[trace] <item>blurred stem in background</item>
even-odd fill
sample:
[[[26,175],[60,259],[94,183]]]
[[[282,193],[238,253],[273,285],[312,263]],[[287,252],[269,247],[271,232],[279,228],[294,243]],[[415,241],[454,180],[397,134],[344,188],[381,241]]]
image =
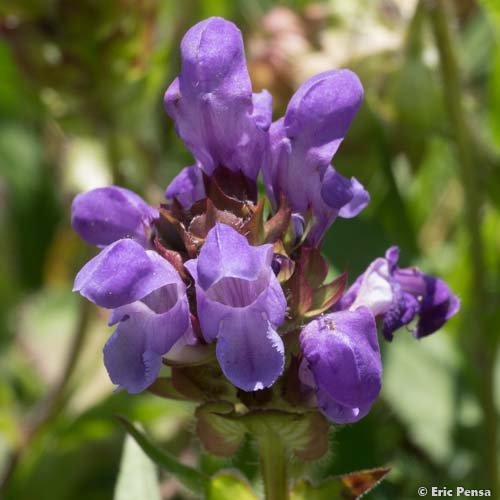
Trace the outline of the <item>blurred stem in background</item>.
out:
[[[67,402],[73,376],[83,349],[89,328],[92,306],[88,301],[80,299],[77,320],[65,361],[60,374],[52,389],[42,401],[34,407],[21,426],[21,435],[19,443],[9,455],[0,480],[0,495],[3,493],[15,471],[17,466],[32,443],[44,429],[49,422],[61,412]]]
[[[445,0],[426,1],[434,35],[439,54],[443,81],[444,95],[458,154],[458,163],[465,199],[465,222],[469,240],[469,256],[471,269],[470,290],[471,307],[470,316],[475,319],[470,324],[476,330],[468,333],[468,339],[464,339],[470,349],[464,350],[471,353],[472,361],[477,368],[479,377],[476,381],[479,396],[485,417],[484,440],[486,451],[484,458],[484,468],[489,487],[493,489],[493,497],[498,499],[498,457],[497,453],[498,431],[498,417],[495,406],[494,377],[497,338],[495,334],[489,334],[485,310],[489,303],[489,295],[487,285],[482,228],[481,200],[483,199],[478,175],[479,169],[476,164],[474,150],[466,120],[461,87],[461,77],[452,41]]]

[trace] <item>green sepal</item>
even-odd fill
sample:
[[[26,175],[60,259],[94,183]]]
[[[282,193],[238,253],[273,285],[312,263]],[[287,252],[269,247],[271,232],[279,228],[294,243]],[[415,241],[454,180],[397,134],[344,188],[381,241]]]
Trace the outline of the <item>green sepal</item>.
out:
[[[197,434],[207,450],[215,455],[224,456],[231,456],[237,451],[247,432],[256,437],[268,435],[270,432],[280,437],[288,451],[303,461],[311,461],[319,458],[325,454],[328,448],[328,434],[329,424],[325,417],[318,412],[313,411],[302,413],[297,413],[278,410],[253,410],[243,414],[237,413],[231,403],[224,402],[208,403],[199,407],[196,411],[197,421]]]
[[[238,418],[229,418],[228,415],[234,415],[234,408],[233,404],[226,402],[219,402],[215,403],[207,403],[197,408],[196,413],[197,421],[196,428],[197,434],[205,448],[211,453],[215,455],[228,457],[233,455],[239,448],[247,431],[244,422]]]
[[[264,224],[264,239],[263,243],[272,243],[279,239],[282,239],[290,225],[292,210],[288,207],[288,203],[286,197],[282,196],[280,202],[277,212],[269,219]]]
[[[304,317],[308,318],[316,316],[328,310],[341,298],[345,291],[347,284],[347,273],[344,272],[330,283],[321,286],[313,291],[313,295],[311,307],[304,315]]]
[[[246,234],[249,242],[252,245],[259,245],[263,243],[265,238],[264,229],[264,214],[265,210],[266,198],[262,196],[254,209],[252,215],[248,221],[244,224],[243,229],[243,234]]]
[[[174,388],[188,399],[196,401],[213,401],[234,399],[236,390],[222,374],[220,368],[216,363],[197,366],[185,366],[181,367],[173,366],[171,370],[172,381]]]
[[[291,294],[290,301],[290,307],[292,318],[303,317],[307,311],[311,308],[313,300],[313,293],[314,291],[309,282],[303,270],[302,262],[299,260],[296,264],[294,273],[287,283],[289,289]]]
[[[187,397],[176,390],[170,377],[159,377],[148,388],[148,392],[160,397],[167,399],[179,400],[186,401],[192,401],[193,399]],[[198,401],[196,399],[193,401]]]
[[[310,318],[318,315],[326,311],[330,308],[342,297],[347,285],[347,272],[343,273],[331,282],[323,285],[323,283],[327,276],[329,267],[327,262],[317,249],[304,248],[302,249],[293,274],[287,284],[290,291],[291,297],[290,305],[292,317],[299,318]]]
[[[250,433],[256,436],[265,435],[270,432],[279,435],[289,452],[293,452],[296,457],[304,461],[310,461],[318,459],[325,454],[328,448],[328,434],[329,424],[325,417],[318,412],[295,413],[277,410],[257,410],[245,414],[242,418],[245,422],[247,428]]]
[[[329,267],[328,263],[317,248],[306,248],[301,249],[300,262],[302,271],[306,277],[311,287],[316,288],[322,285],[328,274]]]

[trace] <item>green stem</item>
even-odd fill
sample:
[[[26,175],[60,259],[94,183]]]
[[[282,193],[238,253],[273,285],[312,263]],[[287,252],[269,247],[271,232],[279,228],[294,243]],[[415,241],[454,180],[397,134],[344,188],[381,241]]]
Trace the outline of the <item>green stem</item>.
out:
[[[285,446],[280,436],[270,428],[269,431],[257,436],[260,452],[261,470],[265,488],[266,500],[286,500],[289,498],[288,491],[287,466],[287,456]]]
[[[487,286],[483,239],[481,230],[482,220],[481,212],[482,204],[482,196],[477,168],[462,99],[461,77],[455,53],[446,12],[445,0],[435,0],[427,3],[433,31],[439,53],[446,103],[458,153],[458,161],[464,194],[466,228],[470,238],[469,242],[471,269],[470,298],[474,316],[475,333],[469,332],[471,338],[475,339],[475,353],[479,374],[480,399],[485,419],[486,448],[485,465],[489,483],[496,499],[498,494],[498,472],[499,468],[497,452],[498,432],[494,393],[495,340],[488,335],[488,327],[484,310],[488,306],[489,298]]]

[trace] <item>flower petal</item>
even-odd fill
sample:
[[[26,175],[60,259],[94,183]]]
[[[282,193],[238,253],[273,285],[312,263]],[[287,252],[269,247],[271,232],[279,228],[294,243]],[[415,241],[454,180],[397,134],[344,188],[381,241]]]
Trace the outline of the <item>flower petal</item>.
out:
[[[340,424],[344,424],[357,422],[367,415],[370,410],[373,403],[369,403],[359,407],[352,407],[340,404],[333,399],[324,391],[318,389],[317,396],[318,406],[321,412],[328,418],[334,422]]]
[[[230,306],[214,301],[209,300],[206,295],[206,293],[198,284],[196,287],[196,296],[198,319],[199,319],[201,331],[204,338],[207,342],[211,342],[215,340],[219,333],[219,326],[222,320],[230,314],[232,310]]]
[[[343,311],[326,315],[315,320],[305,327],[300,336],[300,342],[302,350],[312,372],[318,389],[325,391],[336,403],[353,408],[369,405],[377,398],[381,387],[381,378],[382,368],[377,336],[375,321],[370,311],[366,308],[362,307],[353,312],[349,311]]]
[[[147,349],[160,355],[166,354],[173,346],[185,333],[190,327],[188,298],[184,295],[170,308],[166,312],[158,313],[151,309],[141,301],[137,301],[114,310],[111,318],[115,321],[126,321],[131,318],[138,334],[140,331],[146,340]]]
[[[107,342],[103,350],[104,356],[104,362],[110,378],[113,383],[117,385],[119,390],[123,389],[131,393],[138,393],[143,391],[154,382],[161,368],[162,363],[160,355],[148,349],[146,336],[141,328],[141,323],[136,321],[133,316],[121,322],[116,330]]]
[[[228,225],[218,223],[210,230],[197,260],[197,273],[198,283],[206,290],[221,278],[239,278],[245,280],[256,280],[265,266],[270,266],[273,254],[272,245],[250,246],[246,238]]]
[[[419,303],[417,299],[410,294],[403,292],[399,286],[396,284],[393,285],[394,293],[393,303],[387,312],[383,315],[383,326],[382,330],[385,338],[390,342],[393,338],[393,332],[412,321],[418,312],[419,308]]]
[[[393,304],[394,296],[392,281],[387,260],[382,258],[378,258],[369,266],[363,275],[357,291],[356,297],[350,308],[352,311],[361,306],[369,308],[374,316],[378,316],[387,312]]]
[[[280,284],[274,273],[271,273],[269,282],[264,292],[259,296],[252,308],[256,310],[258,309],[264,311],[266,314],[267,318],[273,325],[278,326],[284,322],[287,305],[287,301]]]
[[[323,179],[318,182],[318,187],[321,191],[321,197],[312,198],[311,204],[316,220],[316,221],[309,234],[308,240],[315,244],[320,242],[328,228],[338,216],[345,218],[352,218],[359,214],[368,204],[370,200],[369,194],[359,182],[353,176],[350,180],[340,174],[332,167],[328,166],[325,172]]]
[[[165,197],[171,199],[176,198],[185,209],[189,209],[194,203],[206,197],[205,189],[203,181],[203,173],[197,164],[189,167],[185,167],[170,183],[166,190]]]
[[[176,271],[169,263],[154,252],[146,252],[141,245],[131,239],[122,239],[108,246],[82,268],[76,277],[73,291],[77,291],[89,300],[102,307],[115,308],[131,303],[170,283],[180,280]]]
[[[284,368],[284,347],[282,339],[272,327],[270,323],[258,313],[247,312],[246,314],[233,314],[224,319],[220,325],[219,336],[217,341],[216,352],[221,368],[227,378],[236,386],[245,391],[255,391],[271,386],[282,373]]]
[[[326,204],[330,207],[338,211],[347,204],[350,203],[353,198],[353,190],[351,181],[337,172],[333,167],[329,166],[326,171],[322,182],[321,195]]]
[[[327,166],[338,148],[344,137],[361,104],[363,96],[363,87],[357,75],[351,71],[343,69],[323,72],[307,80],[298,90],[291,99],[286,112],[284,125],[288,136],[293,142],[294,154],[306,161],[308,165]]]
[[[264,130],[268,130],[271,124],[272,120],[272,95],[266,90],[262,90],[261,92],[253,94],[253,116],[257,125]]]
[[[179,76],[171,85],[165,95],[165,106],[168,114],[175,120],[177,132],[208,175],[212,174],[216,167],[223,166],[235,171],[241,170],[248,178],[256,179],[261,164],[267,138],[262,126],[267,124],[267,117],[263,111],[265,96],[256,97],[256,110],[253,104],[251,84],[246,65],[241,31],[233,24],[221,18],[213,17],[194,25],[185,35],[181,44],[182,67]]]
[[[148,243],[145,228],[149,227],[152,220],[159,217],[158,211],[144,202],[140,197],[131,191],[115,186],[99,188],[75,196],[72,206],[72,226],[82,239],[91,244],[98,246],[106,246],[122,238],[130,238],[135,240],[145,247]]]
[[[456,295],[454,295],[446,283],[441,280],[428,275],[424,275],[426,286],[426,293],[420,305],[419,315],[420,315],[415,334],[417,339],[426,336],[438,330],[444,323],[458,312],[460,308],[460,301]]]

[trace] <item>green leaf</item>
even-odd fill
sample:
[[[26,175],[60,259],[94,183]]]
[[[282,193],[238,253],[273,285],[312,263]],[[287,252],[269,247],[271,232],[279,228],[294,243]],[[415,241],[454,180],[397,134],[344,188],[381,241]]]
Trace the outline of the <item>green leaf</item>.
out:
[[[155,465],[148,457],[134,439],[128,434],[125,439],[119,474],[115,488],[114,496],[114,500],[140,500],[144,499],[155,500],[161,500],[157,469]]]
[[[148,457],[160,467],[174,476],[185,486],[192,491],[199,494],[205,491],[207,487],[208,477],[195,469],[178,462],[176,458],[155,446],[148,438],[131,423],[124,418],[118,416],[117,418],[127,431],[134,439]]]
[[[457,419],[455,395],[455,383],[460,360],[459,354],[449,336],[442,332],[438,335],[426,337],[425,342],[416,343],[414,338],[402,332],[386,351],[384,361],[384,383],[381,396],[390,403],[392,409],[405,425],[411,440],[419,445],[437,463],[446,464],[453,459],[453,426]]]
[[[297,482],[292,489],[290,497],[291,500],[356,500],[375,488],[384,478],[389,473],[390,468],[379,467],[374,469],[359,471],[339,476],[326,480],[317,486],[313,486],[309,481],[302,480]]]
[[[223,471],[211,477],[206,490],[206,500],[257,500],[257,497],[246,480],[241,476],[234,472],[227,471]]]

